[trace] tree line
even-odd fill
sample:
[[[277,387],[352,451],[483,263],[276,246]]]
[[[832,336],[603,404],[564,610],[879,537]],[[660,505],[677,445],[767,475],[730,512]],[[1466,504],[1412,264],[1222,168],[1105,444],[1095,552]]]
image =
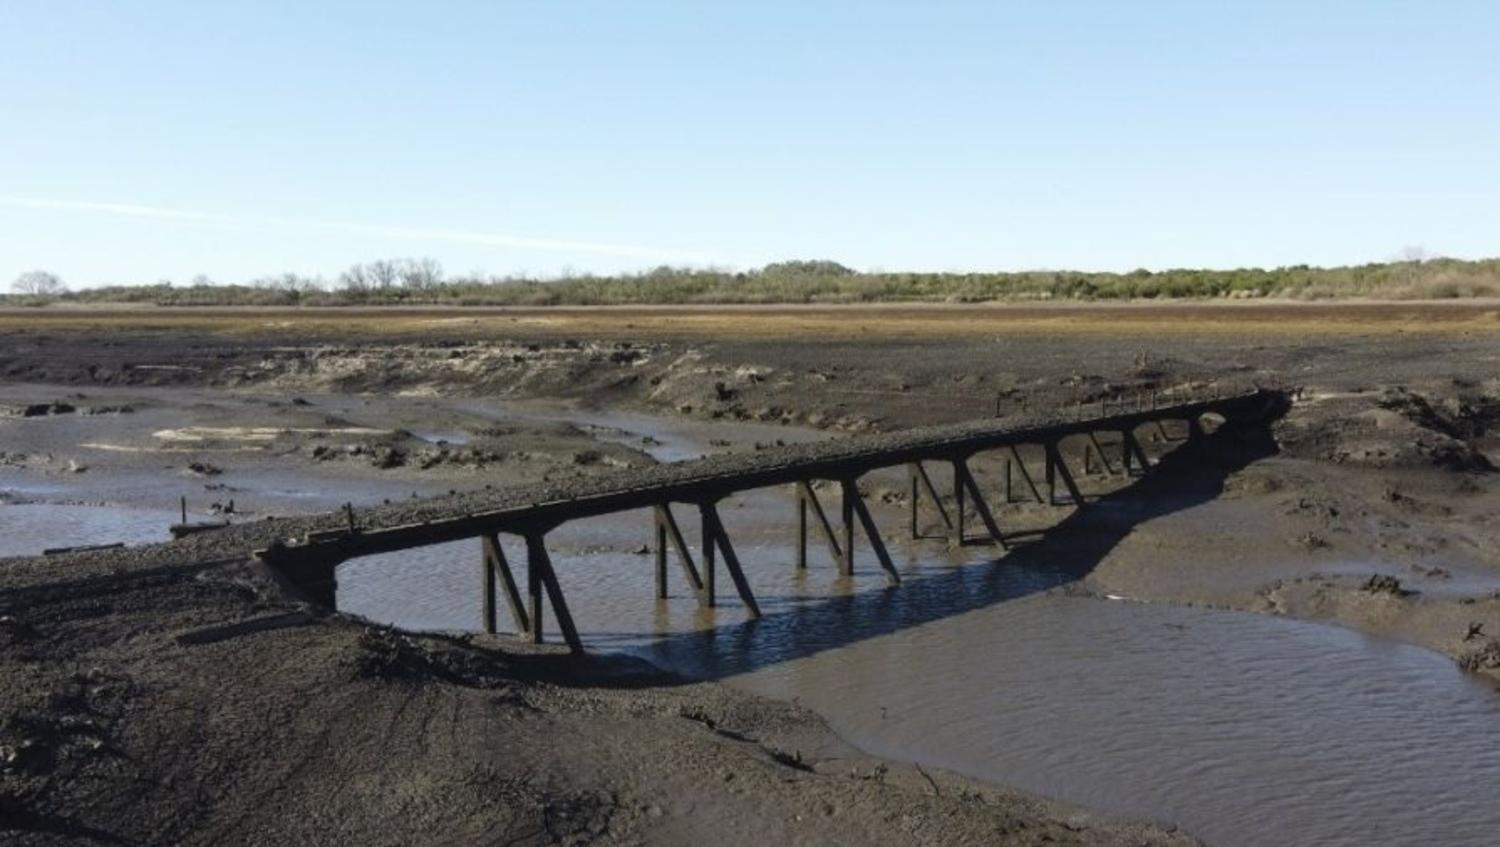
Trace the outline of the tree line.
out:
[[[1468,260],[1418,257],[1389,262],[1327,268],[1302,265],[1276,268],[1137,270],[1125,273],[1040,270],[1036,271],[953,273],[858,271],[828,260],[778,262],[747,271],[663,266],[637,273],[612,275],[566,274],[553,278],[446,275],[438,262],[432,258],[380,260],[356,264],[332,280],[289,273],[238,284],[217,284],[202,275],[188,284],[114,285],[71,291],[58,276],[41,270],[23,274],[12,284],[11,304],[124,302],[169,305],[507,305],[518,306],[713,303],[966,302],[1033,300],[1121,300],[1178,298],[1246,298],[1285,297],[1309,299],[1360,297],[1411,299],[1500,296],[1500,259]]]

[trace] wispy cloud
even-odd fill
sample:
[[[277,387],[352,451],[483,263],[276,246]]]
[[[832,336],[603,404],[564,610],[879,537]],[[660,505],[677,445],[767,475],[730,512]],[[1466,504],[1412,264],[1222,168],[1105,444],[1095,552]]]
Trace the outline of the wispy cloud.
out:
[[[8,196],[0,196],[0,206],[39,210],[97,213],[121,216],[190,221],[208,221],[221,220],[221,217],[205,213],[130,204],[51,200]]]
[[[358,235],[435,243],[452,243],[529,250],[597,255],[671,262],[708,263],[712,258],[699,253],[646,246],[571,240],[538,238],[509,234],[434,227],[385,225],[345,221],[264,216],[227,215],[207,212],[122,203],[58,200],[0,195],[0,207],[36,210],[110,215],[174,222],[332,230]]]

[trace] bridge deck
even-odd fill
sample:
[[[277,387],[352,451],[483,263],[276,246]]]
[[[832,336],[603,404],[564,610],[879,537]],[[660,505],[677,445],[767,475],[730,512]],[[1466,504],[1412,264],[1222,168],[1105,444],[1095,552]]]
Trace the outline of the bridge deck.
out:
[[[583,480],[495,489],[368,510],[349,516],[355,529],[323,527],[265,552],[279,561],[338,560],[500,533],[538,537],[565,521],[669,503],[709,503],[739,491],[817,479],[850,480],[875,469],[931,460],[961,460],[981,451],[1015,445],[1052,444],[1071,435],[1128,431],[1153,421],[1195,420],[1212,413],[1233,420],[1269,415],[1282,394],[1266,389],[1230,396],[1126,411],[1117,414],[1083,419],[1063,419],[1053,416],[1021,415],[787,446],[752,453],[728,454],[638,469],[626,469]]]

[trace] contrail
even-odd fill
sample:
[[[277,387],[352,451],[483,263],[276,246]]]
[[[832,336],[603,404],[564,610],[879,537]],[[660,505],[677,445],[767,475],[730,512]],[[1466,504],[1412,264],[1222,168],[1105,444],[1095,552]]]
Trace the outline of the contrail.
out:
[[[712,261],[710,257],[697,253],[644,246],[530,237],[507,234],[444,228],[385,225],[344,221],[258,216],[238,216],[124,203],[56,200],[0,195],[0,206],[36,210],[91,213],[171,221],[241,225],[266,225],[294,228],[313,228],[398,239],[612,256],[617,257],[706,264]]]

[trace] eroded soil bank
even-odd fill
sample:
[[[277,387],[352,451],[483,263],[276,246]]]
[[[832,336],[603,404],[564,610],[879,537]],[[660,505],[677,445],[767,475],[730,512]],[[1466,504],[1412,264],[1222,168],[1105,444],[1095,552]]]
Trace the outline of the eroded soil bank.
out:
[[[584,318],[452,315],[305,321],[291,313],[123,330],[114,317],[9,323],[1,349],[4,485],[12,501],[59,502],[84,477],[102,500],[171,508],[180,495],[234,520],[573,475],[652,460],[660,444],[533,416],[492,422],[451,402],[457,394],[506,403],[547,397],[598,411],[641,409],[693,422],[766,424],[751,437],[726,426],[722,450],[774,445],[776,431],[892,429],[993,414],[996,407],[1058,408],[1272,382],[1298,389],[1299,401],[1273,434],[1279,451],[1230,474],[1219,497],[1162,515],[1103,508],[1075,526],[1080,558],[1097,534],[1116,538],[1068,591],[1331,620],[1443,651],[1481,674],[1500,666],[1500,582],[1492,460],[1500,408],[1500,332],[1482,303],[1463,313],[1403,304],[1400,311],[1341,321],[1322,336],[1294,330],[1304,313],[1136,314],[915,313],[845,310],[810,326],[807,315],[740,317],[739,330],[691,316],[585,313]],[[1180,836],[1118,828],[942,775],[860,757],[805,713],[712,686],[659,686],[643,670],[530,655],[505,642],[411,638],[337,618],[308,623],[243,566],[158,570],[172,555],[134,550],[9,563],[0,571],[5,677],[25,681],[4,693],[7,813],[31,838],[232,841],[271,830],[293,839],[408,841],[439,832],[452,841],[613,837],[628,840],[970,841],[1124,843]],[[1042,528],[1059,520],[1053,511],[1018,503],[999,509],[1007,528]],[[902,486],[871,478],[888,530],[901,527]],[[266,483],[300,475],[312,496],[300,501]],[[998,464],[980,463],[987,491],[998,491]],[[1119,489],[1123,479],[1089,479],[1092,494]]]

